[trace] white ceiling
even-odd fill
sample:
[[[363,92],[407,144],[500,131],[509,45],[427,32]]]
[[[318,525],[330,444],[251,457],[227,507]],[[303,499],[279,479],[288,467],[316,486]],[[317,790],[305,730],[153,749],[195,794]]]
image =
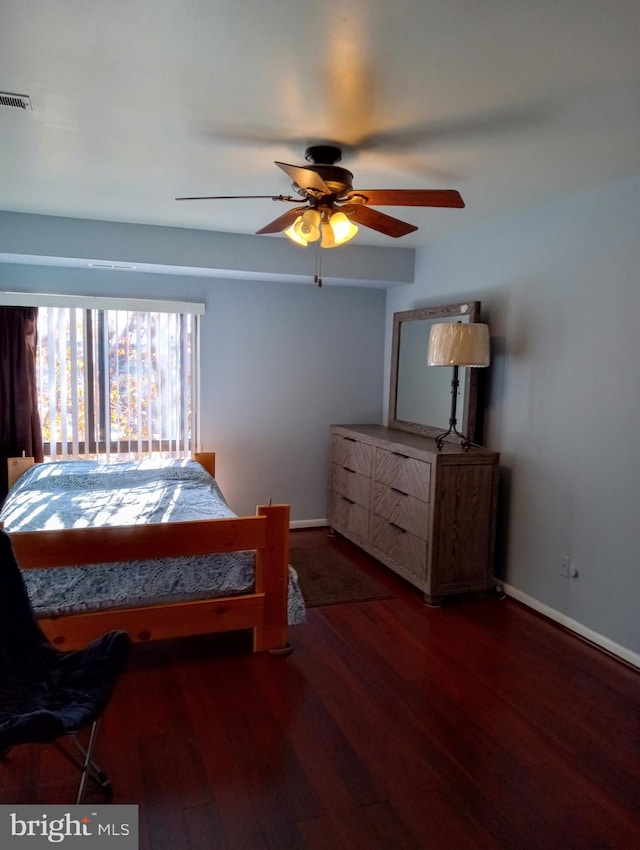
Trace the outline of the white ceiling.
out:
[[[251,233],[290,207],[268,200],[175,202],[182,195],[290,193],[290,182],[274,160],[304,165],[304,150],[312,142],[331,141],[344,146],[342,165],[355,173],[354,188],[458,188],[466,202],[465,210],[383,208],[384,212],[419,225],[418,233],[394,240],[361,227],[358,243],[413,248],[465,228],[604,183],[640,174],[640,0],[360,0],[101,0],[3,0],[0,9],[0,90],[31,95],[34,111],[0,108],[0,210]]]

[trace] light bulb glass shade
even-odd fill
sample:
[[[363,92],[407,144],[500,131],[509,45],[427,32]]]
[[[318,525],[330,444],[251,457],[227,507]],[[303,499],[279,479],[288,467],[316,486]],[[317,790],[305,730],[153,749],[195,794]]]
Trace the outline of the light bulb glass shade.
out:
[[[334,248],[338,246],[335,240],[334,232],[328,220],[323,219],[321,226],[321,239],[322,237],[321,246],[323,248]]]
[[[294,224],[284,231],[285,235],[295,243],[307,248],[307,240],[303,238],[298,235],[294,228],[296,223],[301,220],[301,216],[299,216],[294,223]]]
[[[330,224],[333,231],[335,244],[340,245],[349,241],[358,233],[358,227],[342,212],[336,212],[330,216]]]
[[[433,324],[430,331],[427,360],[429,366],[454,366],[485,367],[489,365],[490,359],[490,338],[488,325],[479,323],[466,323],[457,322]]]
[[[299,238],[307,242],[313,242],[318,240],[320,236],[320,229],[319,231],[321,217],[319,212],[314,209],[307,209],[302,215],[297,218],[293,225],[293,229]]]

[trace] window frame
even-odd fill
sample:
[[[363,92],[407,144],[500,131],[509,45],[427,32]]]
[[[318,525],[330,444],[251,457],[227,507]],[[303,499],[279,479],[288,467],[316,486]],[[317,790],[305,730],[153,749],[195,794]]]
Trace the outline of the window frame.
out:
[[[85,311],[85,344],[93,350],[91,335],[95,336],[93,322],[90,317],[93,311],[115,310],[133,312],[170,313],[179,315],[190,314],[192,318],[191,341],[192,350],[191,415],[191,435],[188,441],[178,441],[174,438],[160,439],[142,439],[138,437],[106,441],[106,434],[95,434],[95,419],[89,407],[101,403],[92,390],[86,395],[86,439],[71,439],[64,440],[54,442],[55,451],[54,455],[51,441],[44,443],[45,458],[73,457],[91,455],[102,458],[120,454],[150,456],[160,454],[179,456],[189,453],[196,451],[200,440],[200,318],[205,312],[205,305],[199,302],[74,295],[61,295],[37,293],[0,292],[0,304],[8,306],[19,306],[73,308]],[[108,379],[107,371],[101,370],[101,379],[103,395]],[[95,364],[90,356],[87,368],[90,373]],[[93,375],[89,374],[84,381],[93,384]],[[106,421],[101,416],[103,427]]]

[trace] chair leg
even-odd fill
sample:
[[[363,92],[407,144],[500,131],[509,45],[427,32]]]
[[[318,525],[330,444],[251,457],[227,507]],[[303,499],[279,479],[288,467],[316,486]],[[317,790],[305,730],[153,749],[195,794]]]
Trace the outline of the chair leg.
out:
[[[86,789],[86,783],[89,778],[98,785],[107,800],[112,800],[112,786],[107,776],[93,760],[93,754],[99,721],[95,720],[90,727],[88,742],[86,748],[82,746],[75,733],[70,733],[66,736],[71,739],[82,756],[82,760],[75,758],[59,741],[53,742],[59,752],[76,767],[80,770],[81,774],[76,803],[81,803]]]
[[[87,779],[92,765],[92,757],[98,725],[97,718],[93,723],[90,730],[88,744],[85,752],[85,756],[81,768],[81,776],[76,801],[77,806],[82,802],[85,792]]]

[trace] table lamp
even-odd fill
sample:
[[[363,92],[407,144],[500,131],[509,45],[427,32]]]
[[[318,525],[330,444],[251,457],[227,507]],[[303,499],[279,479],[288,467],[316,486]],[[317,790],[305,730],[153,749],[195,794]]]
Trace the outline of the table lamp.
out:
[[[448,430],[436,436],[437,449],[441,450],[445,439],[452,434],[460,438],[460,444],[466,452],[473,443],[457,430],[456,408],[459,383],[459,367],[485,367],[489,365],[490,357],[490,341],[488,325],[479,323],[448,322],[432,325],[429,338],[427,361],[429,366],[453,366],[453,373],[451,385],[451,407]]]

